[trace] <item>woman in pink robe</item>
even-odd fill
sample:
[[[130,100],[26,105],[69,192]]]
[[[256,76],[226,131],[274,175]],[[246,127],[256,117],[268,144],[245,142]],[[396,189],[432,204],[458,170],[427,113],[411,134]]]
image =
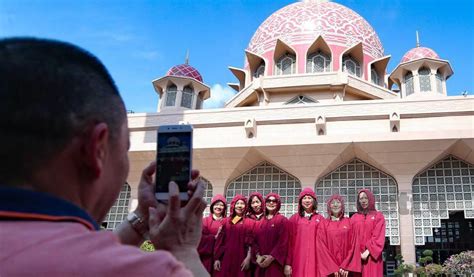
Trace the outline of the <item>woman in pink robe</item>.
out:
[[[261,222],[264,217],[264,208],[265,206],[263,197],[261,193],[257,192],[253,192],[249,197],[248,202],[248,208],[247,217],[255,221],[255,227],[254,225],[255,230],[259,230]],[[257,267],[255,257],[255,255],[252,255],[252,258],[250,266],[251,276],[255,276],[255,272]]]
[[[248,207],[247,217],[248,217],[256,221],[260,221],[264,216],[264,208],[265,206],[263,196],[258,192],[254,192],[249,196],[248,203]]]
[[[255,249],[257,266],[255,276],[261,277],[266,276],[270,277],[277,276],[284,276],[283,271],[286,259],[288,248],[288,219],[279,213],[281,205],[281,200],[279,195],[274,193],[269,193],[265,199],[265,215],[261,222],[260,226],[255,231]]]
[[[298,212],[289,219],[289,239],[288,254],[284,271],[286,275],[290,275],[294,277],[310,277],[319,276],[317,270],[316,241],[316,237],[318,226],[324,219],[324,217],[317,213],[317,198],[312,188],[306,188],[300,193],[298,203]]]
[[[340,277],[352,276],[352,272],[361,272],[361,265],[359,252],[356,249],[358,245],[357,238],[352,230],[350,219],[344,216],[345,210],[343,198],[339,195],[334,195],[327,201],[327,206],[328,218],[324,222],[320,224],[317,236],[317,245],[318,269],[321,276],[342,276]]]
[[[218,232],[222,225],[224,221],[223,220],[226,216],[226,212],[227,206],[225,198],[222,195],[218,194],[212,198],[210,208],[210,216],[203,218],[202,225],[202,235],[200,243],[198,247],[198,252],[200,256],[202,262],[204,266],[210,274],[212,274],[214,261],[214,248],[216,239]]]
[[[362,273],[355,276],[374,277],[383,276],[383,267],[382,252],[384,248],[385,238],[385,219],[383,214],[375,209],[375,198],[371,191],[363,189],[358,192],[357,210],[358,212],[351,217],[351,222],[354,229],[358,236],[359,246],[357,250],[361,255]]]
[[[219,232],[214,253],[214,272],[213,276],[222,276],[226,277],[231,276],[237,276],[239,277],[250,276],[249,268],[251,257],[251,246],[253,242],[253,235],[254,221],[246,217],[246,210],[247,202],[245,197],[241,195],[236,195],[231,202],[230,216],[225,219],[220,232]]]

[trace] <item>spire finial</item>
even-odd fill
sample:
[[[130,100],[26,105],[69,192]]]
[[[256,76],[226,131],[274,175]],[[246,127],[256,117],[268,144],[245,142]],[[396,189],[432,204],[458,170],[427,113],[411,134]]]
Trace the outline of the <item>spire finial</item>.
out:
[[[419,34],[417,30],[416,32],[416,47],[420,47],[419,36]]]
[[[186,65],[190,64],[189,63],[189,48],[186,53],[185,62]]]

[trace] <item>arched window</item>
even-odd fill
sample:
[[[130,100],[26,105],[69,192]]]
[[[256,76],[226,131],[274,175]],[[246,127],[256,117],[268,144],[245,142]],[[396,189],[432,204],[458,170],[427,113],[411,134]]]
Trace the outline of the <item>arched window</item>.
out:
[[[349,55],[343,57],[343,71],[347,72],[352,75],[359,77],[361,77],[362,76],[361,71],[360,63],[354,59]]]
[[[372,65],[371,72],[371,79],[372,83],[377,84],[375,85],[380,85],[380,79],[378,74],[374,67]]]
[[[430,70],[426,68],[423,68],[419,70],[419,74],[420,90],[422,92],[426,92],[431,91],[430,74]]]
[[[448,156],[431,167],[415,176],[412,186],[413,208],[413,215],[415,234],[415,245],[424,245],[426,238],[433,235],[433,228],[437,228],[441,227],[441,220],[450,218],[450,212],[459,211],[464,211],[464,218],[474,218],[474,205],[473,201],[474,193],[474,166],[452,156]]]
[[[318,51],[308,56],[307,61],[306,72],[308,73],[327,72],[330,70],[330,66],[331,60],[330,56],[320,51]]]
[[[293,98],[287,102],[286,101],[285,105],[292,104],[301,104],[312,103],[316,103],[318,102],[310,98],[303,95],[299,95],[299,96]]]
[[[404,77],[405,83],[406,96],[410,95],[414,93],[414,89],[413,74],[411,72],[407,72]]]
[[[203,177],[200,177],[203,183],[204,181],[206,189],[205,187],[204,197],[203,197],[207,204],[207,208],[204,211],[203,216],[205,217],[209,215],[210,214],[210,210],[209,209],[213,195],[213,189],[212,185],[208,180]]]
[[[255,71],[253,77],[255,78],[259,78],[260,76],[264,76],[265,70],[265,63],[262,61],[258,68]]]
[[[192,108],[193,98],[193,89],[189,86],[187,86],[183,88],[181,103],[181,106],[184,107],[188,108]]]
[[[276,75],[283,75],[294,74],[296,71],[296,56],[292,54],[288,53],[287,53],[283,55],[277,60],[276,65],[277,70]]]
[[[443,86],[442,81],[443,83],[443,78],[442,74],[438,70],[435,76],[436,80],[436,84],[437,90],[438,93],[443,94]]]
[[[166,93],[166,106],[175,106],[176,99],[177,89],[176,85],[173,84],[173,85],[168,86]]]
[[[226,198],[229,204],[235,195],[242,194],[248,197],[253,192],[259,192],[264,196],[271,192],[278,193],[281,197],[282,204],[279,212],[288,217],[297,212],[297,206],[298,196],[301,191],[301,183],[297,178],[269,163],[263,162],[247,172],[230,182],[226,190]]]
[[[109,230],[113,230],[121,223],[125,220],[129,212],[129,203],[131,196],[131,189],[129,184],[125,183],[123,186],[117,199],[107,215],[101,225],[105,228]]]
[[[399,222],[398,197],[398,187],[394,178],[375,168],[357,159],[354,159],[338,168],[321,179],[316,185],[316,193],[318,197],[320,205],[319,212],[326,214],[326,203],[333,194],[338,194],[344,197],[346,210],[347,215],[356,211],[357,194],[360,189],[365,188],[370,189],[374,194],[376,201],[376,208],[384,214],[386,222],[386,237],[390,237],[390,245],[400,245]]]

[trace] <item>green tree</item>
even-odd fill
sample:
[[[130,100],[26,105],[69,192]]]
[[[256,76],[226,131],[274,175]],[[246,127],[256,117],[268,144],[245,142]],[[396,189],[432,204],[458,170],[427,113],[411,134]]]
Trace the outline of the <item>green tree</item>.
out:
[[[428,265],[425,268],[426,274],[429,276],[441,276],[442,273],[443,275],[443,268],[442,266],[438,264],[433,263]]]
[[[394,272],[396,276],[405,276],[408,274],[406,273],[410,273],[414,272],[414,266],[406,264],[400,264],[396,270]]]

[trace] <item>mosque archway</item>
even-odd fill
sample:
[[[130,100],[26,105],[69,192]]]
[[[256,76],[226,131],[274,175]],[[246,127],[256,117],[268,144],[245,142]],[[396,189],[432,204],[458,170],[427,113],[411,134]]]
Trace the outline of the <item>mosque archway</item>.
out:
[[[413,196],[413,210],[414,234],[417,256],[425,249],[431,249],[434,253],[433,258],[438,262],[442,262],[451,255],[466,249],[474,249],[474,240],[465,240],[474,236],[474,205],[473,201],[474,193],[474,166],[451,155],[449,155],[414,177],[412,186]]]
[[[273,165],[267,162],[263,162],[231,181],[227,186],[225,195],[229,204],[233,197],[238,194],[241,194],[247,197],[253,192],[259,192],[264,196],[271,192],[278,193],[281,197],[282,203],[280,212],[287,217],[289,217],[296,212],[298,195],[301,191],[301,183],[296,177]]]
[[[319,204],[318,210],[326,216],[326,206],[325,204],[332,194],[338,194],[344,197],[346,209],[348,215],[356,212],[357,193],[360,189],[365,188],[370,189],[374,194],[376,202],[376,208],[384,214],[386,223],[386,236],[389,240],[391,245],[400,245],[399,219],[398,200],[398,187],[394,178],[372,166],[358,159],[354,159],[334,170],[317,181],[315,186]]]

